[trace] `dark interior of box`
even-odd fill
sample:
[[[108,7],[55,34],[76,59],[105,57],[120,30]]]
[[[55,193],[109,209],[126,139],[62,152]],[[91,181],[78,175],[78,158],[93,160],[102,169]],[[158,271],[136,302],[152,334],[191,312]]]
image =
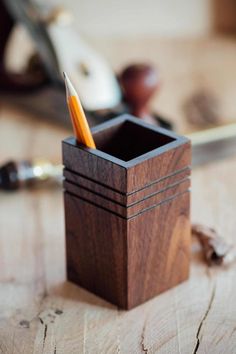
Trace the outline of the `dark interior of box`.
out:
[[[171,142],[175,140],[175,139],[150,129],[134,123],[130,121],[126,121],[122,123],[114,126],[113,126],[102,131],[94,134],[94,138],[97,149],[111,155],[124,161],[128,161]]]

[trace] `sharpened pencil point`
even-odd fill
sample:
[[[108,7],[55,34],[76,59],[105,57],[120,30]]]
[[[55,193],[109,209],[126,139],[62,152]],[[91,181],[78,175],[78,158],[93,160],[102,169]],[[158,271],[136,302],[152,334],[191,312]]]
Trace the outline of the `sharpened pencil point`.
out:
[[[76,91],[70,80],[65,72],[63,72],[63,77],[64,75],[65,82],[67,101],[74,131],[76,137],[78,142],[83,144],[88,147],[92,148],[96,148],[90,129],[84,112],[78,96]]]
[[[79,98],[76,91],[69,78],[67,74],[65,73],[67,72],[63,72],[65,82],[67,97],[74,96],[76,96],[79,101]]]

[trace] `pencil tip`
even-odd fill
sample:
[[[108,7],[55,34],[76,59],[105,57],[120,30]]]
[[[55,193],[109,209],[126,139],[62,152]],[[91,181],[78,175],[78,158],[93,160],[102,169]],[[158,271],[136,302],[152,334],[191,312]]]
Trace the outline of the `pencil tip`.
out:
[[[73,86],[69,78],[66,73],[66,72],[63,71],[63,74],[65,82],[67,96],[77,96],[77,94],[74,87]]]

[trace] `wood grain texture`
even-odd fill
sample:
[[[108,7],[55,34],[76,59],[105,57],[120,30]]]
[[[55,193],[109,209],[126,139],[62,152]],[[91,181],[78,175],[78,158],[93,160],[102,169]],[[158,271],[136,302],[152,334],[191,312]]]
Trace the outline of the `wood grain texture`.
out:
[[[162,292],[169,289],[187,279],[189,274],[190,252],[190,222],[189,215],[190,193],[186,192],[181,195],[137,217],[128,220],[128,263],[127,267],[128,271],[128,308],[133,307]]]
[[[128,177],[128,189],[138,189],[142,186],[148,185],[148,181],[155,181],[161,178],[170,174],[174,171],[180,170],[186,167],[191,165],[191,147],[190,142],[187,142],[181,146],[169,150],[160,155],[148,160],[145,164],[145,168],[146,174],[142,173],[144,168],[144,164],[138,164],[129,169]],[[159,168],[155,168],[155,166],[159,166]]]
[[[179,171],[176,171],[169,176],[164,177],[137,191],[130,193],[122,193],[111,189],[103,185],[76,173],[68,170],[69,169],[64,169],[63,174],[66,180],[86,189],[94,192],[109,199],[113,200],[123,205],[130,205],[161,191],[169,186],[173,186],[179,183],[184,180],[190,176],[190,169],[191,168],[187,167]]]
[[[68,279],[80,285],[124,309],[129,309],[140,304],[154,296],[170,288],[187,279],[189,272],[190,250],[189,191],[135,217],[127,220],[86,201],[65,192],[66,247]]]
[[[77,148],[75,139],[71,138],[70,140],[66,139],[63,143],[63,162],[64,166],[70,170],[78,173],[83,175],[88,178],[93,179],[111,187],[113,189],[119,191],[124,191],[126,186],[126,170],[124,167],[120,166],[113,161],[109,161],[97,155],[95,150],[91,153],[90,149],[82,147],[82,145],[80,149]],[[103,173],[104,170],[109,171],[109,173]]]
[[[77,144],[74,138],[68,138],[64,140],[62,145],[63,155],[63,163],[66,168],[85,177],[108,187],[114,190],[125,194],[135,192],[141,189],[191,165],[191,145],[188,139],[159,127],[152,126],[142,121],[127,114],[125,114],[92,128],[93,136],[98,149],[89,149]]]
[[[100,207],[117,215],[127,219],[132,218],[144,212],[157,206],[161,206],[161,204],[168,200],[176,198],[183,193],[189,189],[190,185],[190,178],[183,180],[173,186],[170,186],[160,191],[129,206],[124,205],[120,205],[120,204],[111,200],[80,187],[75,184],[69,183],[68,181],[64,181],[63,185],[65,190],[76,197],[80,198]]]
[[[159,184],[154,177],[158,171],[160,177],[165,180],[166,187],[138,200],[135,204],[123,205],[112,199],[65,180],[64,188],[66,236],[67,269],[68,279],[99,295],[123,309],[130,309],[187,279],[189,273],[190,253],[190,230],[189,211],[190,207],[189,192],[190,182],[189,178],[178,181],[173,185],[167,185],[171,174],[175,176],[179,174],[179,167],[189,170],[189,165],[191,158],[190,144],[186,139],[169,133],[164,130],[141,124],[139,119],[131,118],[127,115],[107,122],[95,128],[94,134],[97,147],[108,153],[105,158],[101,160],[100,150],[92,151],[87,150],[87,163],[83,170],[80,158],[80,146],[74,146],[73,150],[67,150],[68,141],[63,144],[63,155],[64,163],[69,162],[69,170],[76,171],[78,163],[83,177],[94,170],[93,162],[96,166],[96,176],[103,179],[92,185],[102,184],[104,191],[109,190],[112,180],[106,189],[104,182],[108,180],[107,175],[111,177],[110,164],[115,162],[112,154],[124,158],[121,162],[119,167],[126,169],[125,187],[123,193],[133,191],[135,195],[137,187],[148,190],[150,185],[158,188]],[[130,140],[137,132],[143,136],[143,146],[141,151],[138,135],[130,144]],[[133,170],[134,165],[138,174],[130,186],[130,170]],[[128,149],[130,145],[131,152],[123,150],[123,144]],[[174,137],[174,146],[169,144]],[[115,178],[119,180],[119,169]],[[95,134],[99,134],[99,144]],[[75,163],[75,155],[80,159]],[[92,161],[89,155],[94,155]],[[133,155],[133,159],[126,161]],[[153,150],[156,143],[158,147]],[[151,148],[151,154],[147,149]],[[144,152],[141,156],[137,155]]]
[[[116,304],[121,307],[126,308],[127,304],[127,233],[126,220],[93,205],[66,193],[65,194],[66,245],[67,265],[68,279],[103,297],[109,301]]]
[[[209,268],[203,263],[199,249],[194,245],[192,251],[191,270],[189,280],[130,311],[120,311],[116,307],[87,291],[65,280],[65,257],[63,209],[61,191],[37,190],[31,192],[26,191],[10,194],[0,193],[0,352],[6,354],[63,354],[88,353],[187,354],[192,353],[223,354],[234,354],[236,345],[236,308],[235,304],[236,290],[236,268],[233,264],[229,269]],[[213,38],[181,40],[140,39],[107,41],[90,39],[94,46],[107,57],[117,70],[127,63],[138,59],[147,61],[152,57],[154,63],[159,66],[164,82],[163,89],[153,102],[155,108],[173,120],[180,131],[189,130],[184,120],[181,105],[186,96],[204,83],[221,98],[223,119],[234,119],[236,115],[235,95],[236,83],[232,78],[236,72],[235,62],[236,44],[234,39]],[[230,243],[235,244],[236,156],[194,169],[192,173],[192,221],[212,226]],[[10,158],[29,158],[43,156],[59,162],[61,158],[60,142],[69,132],[44,123],[27,114],[14,111],[0,103],[0,163]]]

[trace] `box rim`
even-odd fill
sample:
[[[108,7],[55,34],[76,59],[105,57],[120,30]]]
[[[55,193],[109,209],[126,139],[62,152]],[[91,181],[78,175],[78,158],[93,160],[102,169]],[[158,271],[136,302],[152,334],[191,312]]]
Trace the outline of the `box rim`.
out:
[[[150,130],[160,133],[169,137],[175,140],[155,149],[149,151],[128,161],[122,160],[114,156],[97,149],[89,148],[77,143],[75,137],[71,136],[64,139],[63,142],[67,144],[71,145],[88,153],[120,166],[126,169],[130,168],[150,159],[156,156],[160,155],[177,147],[188,143],[191,144],[191,141],[187,137],[179,135],[173,132],[161,127],[155,126],[145,122],[138,118],[132,116],[128,114],[124,114],[102,123],[96,126],[91,129],[92,134],[95,134],[101,131],[124,122],[129,121],[144,127]]]

